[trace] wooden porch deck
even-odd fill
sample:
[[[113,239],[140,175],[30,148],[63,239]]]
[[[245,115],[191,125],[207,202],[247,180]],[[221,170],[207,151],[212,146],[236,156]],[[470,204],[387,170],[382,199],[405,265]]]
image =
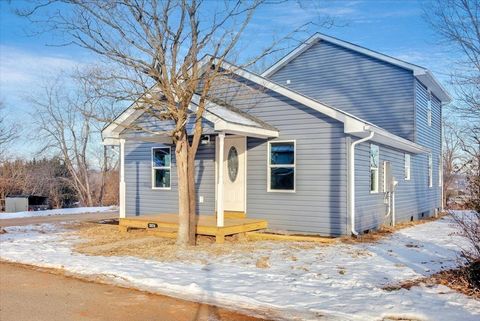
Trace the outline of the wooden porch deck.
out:
[[[265,229],[269,226],[266,220],[242,218],[225,218],[223,227],[216,227],[216,217],[213,215],[197,215],[197,235],[207,235],[216,237],[216,243],[222,244],[226,235],[243,234],[247,232]],[[119,218],[119,227],[120,231],[127,231],[136,228],[145,229],[150,233],[164,237],[168,237],[175,238],[178,230],[178,214],[160,214],[158,215],[148,215],[123,218]]]

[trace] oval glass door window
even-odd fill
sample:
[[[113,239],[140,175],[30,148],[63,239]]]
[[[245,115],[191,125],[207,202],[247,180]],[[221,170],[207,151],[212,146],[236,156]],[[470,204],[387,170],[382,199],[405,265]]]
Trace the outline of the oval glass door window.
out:
[[[233,146],[229,149],[228,156],[228,173],[230,181],[233,182],[237,179],[239,165],[238,160],[238,153],[235,147]]]

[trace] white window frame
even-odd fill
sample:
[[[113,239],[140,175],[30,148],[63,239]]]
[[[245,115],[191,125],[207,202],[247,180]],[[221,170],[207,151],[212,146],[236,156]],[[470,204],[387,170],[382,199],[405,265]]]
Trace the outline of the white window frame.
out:
[[[428,97],[427,108],[427,123],[430,128],[432,125],[432,95],[429,91]]]
[[[370,192],[371,194],[375,194],[379,193],[379,173],[380,153],[380,148],[378,145],[374,144],[370,144],[369,149],[369,177],[370,187],[369,185]],[[378,160],[377,167],[372,167],[371,165],[372,149],[373,147],[377,148],[378,152]],[[376,189],[372,190],[372,171],[376,171],[376,185],[375,183]]]
[[[296,193],[296,179],[297,175],[296,174],[296,140],[275,140],[268,142],[267,170],[267,192],[292,193]],[[285,167],[294,169],[294,183],[293,190],[289,190],[271,189],[271,168],[276,168],[279,167]],[[294,149],[294,164],[285,164],[271,165],[271,143],[293,143]]]
[[[438,172],[438,179],[439,187],[442,187],[442,183],[443,169],[443,160],[441,155],[439,155],[438,158],[438,167],[439,165]]]
[[[433,187],[433,162],[432,155],[433,154],[429,153],[428,158],[428,184],[429,188]]]
[[[411,178],[411,155],[407,153],[405,153],[404,156],[404,180],[409,181]]]
[[[172,148],[169,146],[155,146],[157,147],[152,147],[151,152],[151,173],[152,189],[155,190],[171,190],[172,180],[172,171],[171,167],[172,163]],[[156,187],[155,184],[155,170],[157,169],[162,169],[166,170],[166,169],[170,171],[170,183],[169,187]],[[154,151],[159,149],[167,149],[169,150],[170,158],[170,166],[155,166],[154,157]]]

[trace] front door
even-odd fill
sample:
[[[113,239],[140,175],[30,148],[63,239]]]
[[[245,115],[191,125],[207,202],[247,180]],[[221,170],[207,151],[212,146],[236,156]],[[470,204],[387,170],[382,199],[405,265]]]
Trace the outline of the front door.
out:
[[[225,137],[224,156],[224,211],[234,211],[245,212],[245,190],[246,192],[245,183],[246,185],[245,176],[246,148],[245,144],[246,140],[245,137]]]

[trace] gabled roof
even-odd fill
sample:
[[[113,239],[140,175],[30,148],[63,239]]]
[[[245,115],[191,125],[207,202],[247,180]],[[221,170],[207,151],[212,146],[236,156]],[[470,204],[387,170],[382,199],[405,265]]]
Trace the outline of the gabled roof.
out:
[[[295,58],[320,41],[325,41],[339,46],[391,64],[413,72],[413,75],[423,84],[439,99],[446,104],[452,100],[448,93],[427,68],[422,67],[363,47],[343,40],[319,33],[316,33],[288,54],[274,64],[261,74],[262,76],[267,78],[271,76]]]
[[[223,102],[215,101],[207,101],[206,108],[203,118],[213,123],[214,131],[226,131],[233,134],[237,134],[263,138],[274,137],[278,137],[279,133],[276,128],[253,116]],[[122,137],[122,132],[132,124],[145,113],[144,108],[140,108],[139,104],[137,101],[125,110],[112,122],[102,130],[102,137],[106,145],[116,145],[115,141]],[[194,112],[198,106],[199,99],[199,95],[194,95],[189,109]],[[163,132],[158,132],[157,136],[168,135],[167,131]],[[144,134],[142,139],[146,138]]]
[[[375,133],[373,140],[382,144],[413,153],[422,153],[429,152],[429,149],[403,138],[393,134],[373,124],[351,114],[319,102],[315,100],[254,73],[224,61],[221,67],[234,74],[272,91],[284,96],[313,109],[344,124],[344,132],[358,137],[366,137],[370,131]],[[205,113],[205,118],[215,123],[215,130],[228,130],[239,133],[247,133],[247,129],[252,132],[251,136],[264,137],[278,137],[279,131],[272,128],[265,127],[265,123],[255,126],[245,123],[245,121],[250,122],[253,116],[249,115],[248,120],[244,114],[236,113],[234,116],[237,120],[241,118],[244,123],[238,124],[226,115],[233,110],[231,109],[219,111],[221,106],[210,101],[207,110],[211,108],[210,112]],[[118,138],[121,131],[125,128],[124,124],[130,122],[139,117],[138,110],[133,103],[132,107],[123,112],[123,114],[117,117],[118,121],[107,126],[102,132],[102,137],[106,140]],[[194,105],[198,97],[192,100]],[[212,57],[206,57],[207,60]]]

